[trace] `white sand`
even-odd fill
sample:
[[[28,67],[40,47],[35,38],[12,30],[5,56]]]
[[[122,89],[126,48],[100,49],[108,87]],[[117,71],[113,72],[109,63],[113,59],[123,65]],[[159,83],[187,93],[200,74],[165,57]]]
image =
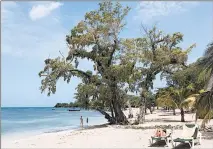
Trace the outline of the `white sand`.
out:
[[[149,148],[149,139],[152,134],[153,136],[154,129],[149,129],[145,130],[139,129],[130,129],[118,128],[115,126],[107,126],[109,127],[75,131],[65,131],[61,132],[49,133],[26,138],[27,139],[18,140],[6,139],[2,140],[2,148]],[[153,114],[146,115],[147,122],[144,124],[136,127],[142,126],[161,125],[178,125],[178,124],[182,125],[183,123],[179,122],[180,120],[180,115],[178,114],[174,117],[171,113],[173,112],[166,112],[158,111]],[[196,145],[195,148],[213,148],[213,140],[209,140],[203,139],[202,144],[200,145]],[[193,114],[186,114],[185,118],[189,121],[193,121]],[[181,135],[181,130],[175,130],[174,137]],[[134,108],[134,116],[138,110]],[[126,115],[129,111],[125,111]],[[212,125],[213,123],[211,120],[210,124]],[[165,116],[159,116],[163,114]],[[184,148],[180,146],[179,148]]]

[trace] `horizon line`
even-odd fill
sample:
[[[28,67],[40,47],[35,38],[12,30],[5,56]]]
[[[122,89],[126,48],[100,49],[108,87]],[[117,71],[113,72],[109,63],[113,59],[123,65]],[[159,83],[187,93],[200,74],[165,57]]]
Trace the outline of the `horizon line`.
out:
[[[46,107],[55,107],[53,106],[1,106],[1,108],[33,108]]]

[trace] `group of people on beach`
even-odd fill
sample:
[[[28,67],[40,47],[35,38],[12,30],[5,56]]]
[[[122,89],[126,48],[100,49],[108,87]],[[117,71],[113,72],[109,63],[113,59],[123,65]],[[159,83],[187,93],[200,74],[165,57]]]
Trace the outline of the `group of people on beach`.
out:
[[[80,127],[83,128],[83,117],[81,115],[80,120]],[[88,127],[88,120],[89,122],[88,116],[86,120],[87,125]]]

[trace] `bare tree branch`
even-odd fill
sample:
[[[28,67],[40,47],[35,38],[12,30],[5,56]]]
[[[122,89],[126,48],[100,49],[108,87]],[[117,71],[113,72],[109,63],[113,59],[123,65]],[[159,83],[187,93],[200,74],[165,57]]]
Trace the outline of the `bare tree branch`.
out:
[[[59,52],[63,58],[65,58],[61,51],[59,49]]]

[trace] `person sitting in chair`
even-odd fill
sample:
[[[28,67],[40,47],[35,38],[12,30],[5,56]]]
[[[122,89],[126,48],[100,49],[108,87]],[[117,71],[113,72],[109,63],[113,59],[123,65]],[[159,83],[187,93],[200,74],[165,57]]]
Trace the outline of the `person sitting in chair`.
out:
[[[158,137],[166,136],[166,130],[164,129],[158,128],[156,131],[155,136]]]

